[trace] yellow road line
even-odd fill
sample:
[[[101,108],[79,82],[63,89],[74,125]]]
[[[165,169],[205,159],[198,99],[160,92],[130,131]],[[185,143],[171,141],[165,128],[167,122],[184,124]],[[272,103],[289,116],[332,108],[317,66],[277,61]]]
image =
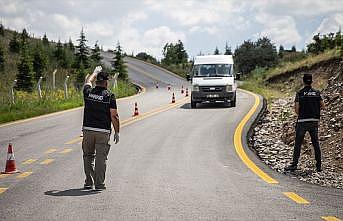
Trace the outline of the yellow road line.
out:
[[[22,164],[27,165],[27,164],[31,164],[37,161],[37,159],[29,159],[23,162],[22,163]]]
[[[308,201],[297,194],[293,192],[283,192],[283,194],[294,201],[299,204],[309,204],[309,201]]]
[[[52,163],[54,160],[55,159],[47,159],[43,161],[39,164],[46,165]]]
[[[149,117],[168,110],[172,109],[181,105],[187,102],[191,98],[187,97],[185,97],[175,102],[177,103],[172,103],[165,106],[164,106],[154,109],[153,110],[139,115],[140,116],[134,117],[120,121],[121,127],[124,127],[129,125],[135,122],[145,119]],[[82,137],[77,137],[70,141],[65,144],[77,143],[77,142],[81,143],[82,141]]]
[[[254,96],[255,101],[253,106],[250,110],[241,121],[237,127],[234,134],[234,143],[235,149],[238,155],[241,159],[251,171],[252,171],[262,179],[266,182],[270,184],[276,184],[279,182],[278,181],[271,177],[259,168],[247,155],[244,150],[242,142],[242,135],[244,127],[248,121],[255,112],[260,102],[260,100],[258,96],[257,95],[247,91],[244,91]]]
[[[62,151],[58,153],[64,154],[68,153],[72,151],[72,149],[68,148],[67,148]]]
[[[0,174],[0,178],[4,178],[10,176],[12,174]]]
[[[342,221],[342,220],[336,217],[332,216],[325,216],[321,217],[323,220],[330,221]]]
[[[30,171],[26,172],[24,172],[17,176],[17,178],[24,178],[29,176],[33,173]]]
[[[0,188],[0,194],[5,192],[8,188]]]
[[[45,154],[49,154],[57,151],[57,149],[53,148],[48,149],[45,153]]]

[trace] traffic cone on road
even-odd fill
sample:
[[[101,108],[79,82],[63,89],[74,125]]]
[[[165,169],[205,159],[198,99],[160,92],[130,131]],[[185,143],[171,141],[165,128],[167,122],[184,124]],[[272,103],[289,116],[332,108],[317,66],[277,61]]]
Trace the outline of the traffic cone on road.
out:
[[[138,116],[139,114],[137,102],[135,102],[135,105],[134,112],[133,116]]]
[[[172,103],[175,103],[175,94],[173,92],[172,99]]]
[[[186,92],[185,96],[188,97],[189,96],[188,92],[188,88],[186,88]]]
[[[181,93],[182,94],[184,94],[184,89],[182,84]]]
[[[156,89],[160,88],[159,87],[159,83],[157,81],[156,83]]]
[[[9,143],[8,148],[7,158],[5,171],[2,173],[8,174],[19,173],[19,172],[16,168],[16,166],[14,154],[13,148],[11,143]]]

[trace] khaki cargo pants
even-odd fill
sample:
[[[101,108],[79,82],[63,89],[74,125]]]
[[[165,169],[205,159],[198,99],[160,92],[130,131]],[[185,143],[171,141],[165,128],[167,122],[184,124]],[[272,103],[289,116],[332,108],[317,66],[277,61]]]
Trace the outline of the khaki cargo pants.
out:
[[[107,158],[110,148],[109,140],[111,135],[107,133],[85,130],[83,132],[83,140],[82,144],[84,165],[84,171],[86,176],[85,185],[95,185],[95,187],[103,187],[105,186],[104,182],[105,180],[106,164]],[[94,159],[95,161],[95,167],[94,164]]]

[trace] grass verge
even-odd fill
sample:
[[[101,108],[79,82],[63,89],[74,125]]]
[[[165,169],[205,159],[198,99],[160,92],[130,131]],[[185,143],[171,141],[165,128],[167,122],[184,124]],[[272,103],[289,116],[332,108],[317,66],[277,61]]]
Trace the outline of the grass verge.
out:
[[[43,94],[42,99],[39,99],[36,93],[16,92],[16,100],[15,104],[2,104],[0,108],[0,123],[4,123],[17,120],[24,119],[41,115],[55,112],[69,109],[79,107],[83,105],[83,97],[82,92],[78,91],[74,89],[70,89],[68,93],[68,99],[65,99],[63,90],[51,91],[45,91]],[[113,91],[117,98],[125,97],[133,95],[137,93],[137,87],[131,83],[119,80],[117,86]]]

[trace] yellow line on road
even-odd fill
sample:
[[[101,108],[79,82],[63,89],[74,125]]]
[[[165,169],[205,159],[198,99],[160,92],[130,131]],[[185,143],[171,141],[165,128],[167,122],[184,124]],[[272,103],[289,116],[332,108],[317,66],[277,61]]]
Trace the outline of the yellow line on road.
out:
[[[24,172],[17,176],[17,178],[24,178],[29,176],[33,173],[30,171],[26,172]]]
[[[235,149],[238,155],[241,159],[251,171],[252,171],[262,179],[266,182],[270,184],[276,184],[279,182],[278,181],[274,179],[267,174],[258,167],[247,155],[244,150],[242,142],[242,136],[244,127],[249,120],[255,112],[260,102],[260,100],[258,96],[257,95],[247,91],[244,91],[254,96],[255,101],[253,106],[250,110],[245,116],[239,124],[236,129],[234,135],[234,143]]]
[[[23,162],[22,163],[22,164],[27,165],[27,164],[31,164],[37,161],[37,159],[29,159]]]
[[[332,216],[325,216],[321,217],[323,220],[330,221],[342,221],[342,220],[336,217]]]
[[[0,194],[5,192],[8,188],[0,188]]]
[[[157,114],[174,108],[182,105],[189,101],[190,98],[189,97],[185,97],[175,102],[177,103],[171,103],[165,106],[164,106],[154,109],[153,110],[139,115],[140,116],[134,117],[120,121],[121,127],[124,127],[129,125],[135,122],[145,119],[149,117]],[[65,144],[77,143],[77,142],[81,143],[82,141],[82,137],[77,137],[70,141]]]
[[[0,174],[0,178],[4,178],[10,176],[12,174]]]
[[[49,154],[57,151],[57,149],[53,148],[48,149],[45,153],[45,154]]]
[[[73,150],[71,148],[67,148],[62,151],[58,153],[65,154],[70,152]]]
[[[309,201],[308,201],[297,194],[293,192],[283,192],[283,194],[294,201],[299,204],[309,204]]]
[[[39,164],[46,165],[52,163],[54,160],[55,159],[47,159],[43,161]]]

